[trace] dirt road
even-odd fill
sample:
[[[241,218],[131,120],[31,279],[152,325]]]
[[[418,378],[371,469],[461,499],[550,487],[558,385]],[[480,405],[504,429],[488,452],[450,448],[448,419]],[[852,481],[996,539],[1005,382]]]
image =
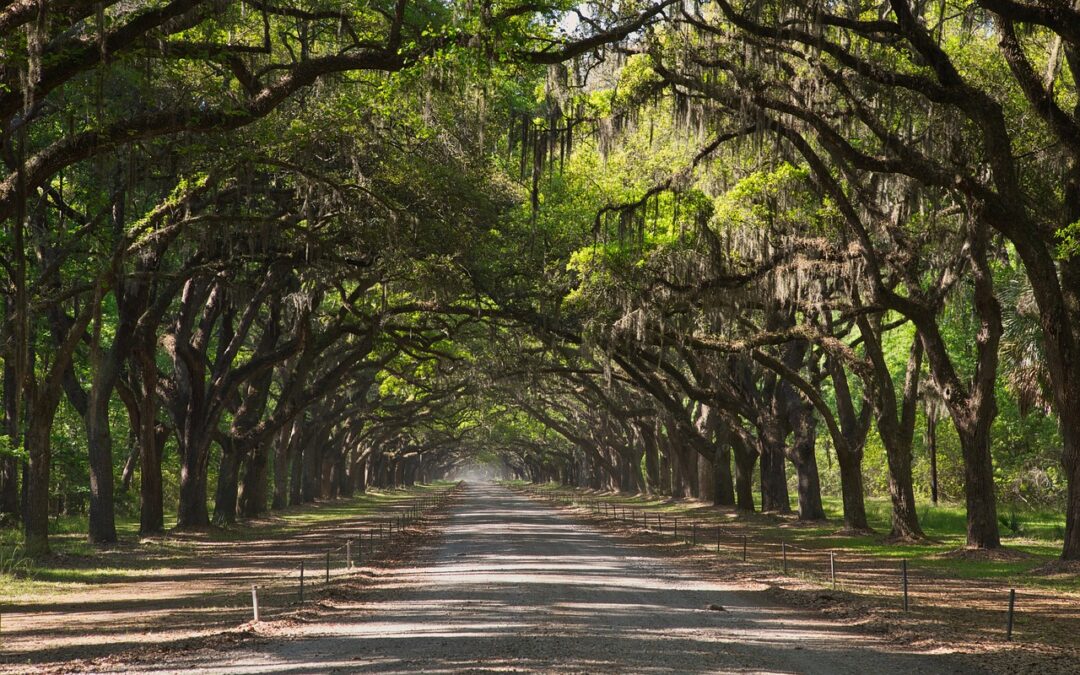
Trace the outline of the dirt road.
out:
[[[361,592],[334,595],[313,621],[290,624],[266,640],[225,650],[199,650],[143,671],[313,673],[326,671],[400,673],[427,672],[704,672],[929,673],[972,672],[971,664],[949,654],[911,654],[808,612],[775,605],[762,588],[700,580],[669,560],[648,554],[574,521],[562,513],[495,485],[470,485],[459,500],[436,546],[413,567],[397,567]]]

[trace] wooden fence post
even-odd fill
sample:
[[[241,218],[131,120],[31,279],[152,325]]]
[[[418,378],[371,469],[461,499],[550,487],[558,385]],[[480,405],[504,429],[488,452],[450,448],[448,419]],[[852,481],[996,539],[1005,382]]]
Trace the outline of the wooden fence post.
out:
[[[909,611],[908,582],[907,559],[902,559],[902,573],[903,595],[903,609],[905,612]]]
[[[1015,589],[1010,589],[1008,606],[1006,640],[1011,642],[1014,623],[1014,617],[1015,599],[1016,593]]]

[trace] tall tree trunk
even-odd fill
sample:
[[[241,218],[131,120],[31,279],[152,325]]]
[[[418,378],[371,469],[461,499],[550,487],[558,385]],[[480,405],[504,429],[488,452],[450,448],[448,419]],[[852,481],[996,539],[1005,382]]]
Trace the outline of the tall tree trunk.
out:
[[[4,424],[2,432],[11,448],[20,446],[19,423],[16,418],[15,405],[16,390],[15,371],[9,359],[5,359],[3,366],[3,402]],[[15,456],[0,457],[0,514],[18,515],[20,498],[18,477],[19,463]],[[4,305],[6,310],[7,301]],[[5,326],[7,321],[5,316]]]
[[[812,407],[808,404],[796,404],[793,409],[797,418],[794,423],[794,441],[792,451],[792,460],[796,469],[799,506],[799,519],[806,521],[825,520],[825,515],[821,495],[819,474],[816,459],[816,421]]]
[[[840,476],[845,530],[852,532],[870,532],[865,507],[865,489],[861,470],[866,438],[871,424],[873,407],[868,395],[864,394],[860,410],[856,412],[847,374],[841,361],[830,357],[827,362],[834,388],[838,426],[840,430],[839,437],[833,438]]]
[[[324,435],[320,430],[309,435],[303,444],[302,453],[302,464],[301,495],[302,503],[310,503],[316,501],[320,495],[322,472],[322,440]]]
[[[164,502],[161,463],[165,436],[159,432],[157,421],[158,406],[156,389],[158,381],[158,372],[155,355],[155,342],[153,333],[146,332],[139,337],[134,356],[138,366],[141,395],[138,410],[138,437],[140,469],[140,534],[144,536],[158,534],[164,531]]]
[[[365,493],[367,489],[367,475],[368,459],[365,454],[358,452],[357,457],[350,472],[350,479],[352,483],[354,491],[361,494]]]
[[[1073,384],[1078,390],[1071,395],[1075,398],[1070,403],[1070,412],[1061,414],[1061,421],[1064,451],[1063,464],[1067,479],[1066,522],[1062,560],[1080,560],[1080,374],[1076,375]],[[1071,415],[1071,421],[1066,421],[1066,415]]]
[[[762,500],[761,512],[776,512],[782,514],[791,513],[785,466],[784,437],[777,420],[767,420],[766,426],[760,438],[760,476]]]
[[[338,486],[338,492],[340,496],[348,498],[353,496],[354,490],[351,472],[354,465],[350,458],[351,452],[343,452],[341,457],[340,466],[337,472]]]
[[[753,478],[754,466],[758,459],[758,454],[739,434],[732,432],[730,436],[735,460],[735,481],[737,510],[747,513],[753,513],[755,509],[753,490]]]
[[[286,508],[290,503],[291,488],[290,479],[292,472],[292,467],[295,463],[293,449],[295,445],[294,440],[299,428],[302,418],[299,418],[282,428],[274,443],[274,464],[273,468],[274,482],[274,490],[271,508],[277,510]]]
[[[714,483],[713,498],[713,504],[719,506],[736,506],[736,499],[731,465],[732,461],[730,443],[724,442],[716,444],[713,465],[713,474],[712,478]]]
[[[1062,463],[1067,483],[1065,515],[1066,521],[1062,558],[1066,560],[1080,560],[1080,253],[1063,260],[1055,260],[1051,248],[1033,238],[1012,239],[1023,261],[1039,310],[1047,363],[1063,444]],[[1074,158],[1064,181],[1064,218],[1060,225],[1066,226],[1080,221],[1080,158]],[[1064,51],[1072,73],[1080,72],[1080,49],[1071,46]],[[1073,108],[1074,116],[1080,115],[1080,100]]]
[[[267,505],[268,469],[268,456],[271,443],[266,442],[258,444],[250,450],[239,486],[238,505],[238,512],[245,517],[255,517],[265,513]],[[280,435],[280,431],[274,435],[275,439]]]
[[[712,461],[699,453],[695,453],[697,464],[696,471],[696,475],[698,482],[697,495],[699,499],[705,500],[710,503],[714,503],[716,496],[716,470]]]
[[[303,503],[303,494],[304,458],[304,447],[305,441],[302,434],[299,430],[294,438],[290,452],[288,492],[288,506],[295,506]]]
[[[701,492],[702,498],[707,499],[715,505],[735,506],[734,486],[732,482],[731,465],[728,432],[713,407],[702,403],[698,408],[698,414],[695,425],[704,443],[705,452],[711,456],[704,466],[699,461],[699,478],[702,482]]]
[[[644,447],[645,457],[645,485],[647,493],[652,494],[660,492],[661,478],[659,451],[654,428],[641,425],[639,429]]]
[[[699,497],[698,490],[699,485],[698,474],[698,454],[693,448],[688,440],[684,437],[680,437],[680,441],[677,446],[684,473],[683,489],[684,491],[681,496],[685,498],[695,498]]]
[[[1001,544],[996,510],[995,487],[990,449],[990,430],[991,419],[973,420],[971,425],[964,429],[957,428],[964,460],[965,496],[967,519],[967,542],[969,546],[980,548],[999,548]]]
[[[658,435],[659,475],[658,491],[660,494],[671,495],[671,488],[673,481],[673,461],[671,457],[670,447],[663,438],[663,435]]]
[[[836,454],[840,472],[842,499],[844,512],[844,526],[846,530],[853,532],[865,532],[870,530],[866,514],[864,497],[865,493],[862,472],[862,448],[855,452],[837,450]]]
[[[685,498],[691,496],[690,483],[690,477],[688,467],[688,459],[686,450],[678,437],[678,432],[673,425],[669,425],[667,432],[667,444],[671,474],[670,495],[675,498]]]
[[[882,429],[879,423],[879,435],[886,450],[886,457],[889,474],[889,491],[892,504],[892,530],[889,537],[893,539],[918,539],[925,536],[919,524],[914,494],[912,472],[912,451],[910,439],[890,428]]]
[[[892,378],[881,345],[880,316],[875,319],[876,323],[865,317],[860,317],[859,324],[867,351],[873,365],[878,395],[876,406],[878,433],[886,452],[892,513],[892,528],[889,536],[893,539],[918,539],[925,537],[919,524],[914,495],[912,472],[912,449],[920,373],[925,339],[916,334],[910,349],[902,398],[898,400]]]
[[[931,503],[936,506],[939,500],[938,466],[937,463],[937,426],[938,422],[937,415],[936,406],[931,406],[926,412],[927,436],[927,444],[930,468]]]
[[[1000,339],[1003,331],[1000,305],[994,293],[992,275],[988,259],[989,233],[987,225],[975,223],[970,234],[970,267],[973,280],[973,304],[979,320],[979,329],[975,335],[976,365],[969,386],[965,386],[949,359],[944,341],[935,324],[926,321],[919,328],[931,372],[948,408],[959,436],[964,460],[965,496],[967,507],[967,543],[969,547],[992,549],[1000,547],[990,442],[990,428],[997,414],[996,391]]]
[[[90,491],[88,534],[89,540],[94,543],[110,543],[116,541],[112,439],[109,427],[109,400],[98,387],[92,387],[86,419],[86,428],[88,443]]]
[[[70,367],[75,350],[100,305],[107,286],[104,279],[98,279],[92,295],[53,352],[51,365],[43,378],[33,374],[34,359],[31,353],[26,363],[30,370],[24,375],[26,399],[29,403],[27,412],[25,444],[28,461],[24,475],[25,502],[24,511],[25,550],[28,555],[37,556],[49,553],[48,534],[49,499],[51,461],[51,435],[53,424],[63,391],[63,380]]]
[[[215,494],[213,524],[220,526],[225,526],[236,522],[240,471],[242,466],[243,449],[238,443],[223,435],[219,440],[219,445],[221,449],[221,457]]]
[[[182,529],[207,527],[210,522],[207,501],[207,492],[209,452],[209,439],[204,437],[201,429],[190,429],[180,436],[184,439],[179,443],[180,465],[180,486],[177,516],[177,528]]]
[[[26,486],[26,500],[24,513],[25,553],[31,557],[49,554],[48,528],[50,508],[51,429],[56,410],[56,404],[49,406],[47,402],[34,401],[29,411],[26,435],[26,446],[29,458],[24,478]]]
[[[18,462],[15,457],[2,457],[0,461],[0,515],[6,514],[17,517],[19,511]]]

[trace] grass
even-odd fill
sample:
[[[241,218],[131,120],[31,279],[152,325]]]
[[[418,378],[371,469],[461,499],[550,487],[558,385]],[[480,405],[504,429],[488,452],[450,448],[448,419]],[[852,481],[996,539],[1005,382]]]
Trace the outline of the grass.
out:
[[[167,536],[142,539],[138,534],[139,523],[136,518],[119,518],[117,522],[118,544],[100,547],[87,542],[85,516],[61,516],[50,521],[50,555],[39,559],[30,559],[22,554],[21,531],[17,528],[0,528],[0,602],[40,595],[53,595],[95,584],[131,581],[151,574],[165,566],[188,559],[196,553],[198,542],[243,542],[265,537],[279,537],[300,532],[314,525],[346,519],[377,516],[390,510],[395,504],[419,495],[432,493],[446,488],[453,483],[440,481],[427,485],[417,485],[406,489],[374,490],[351,498],[296,506],[273,512],[264,517],[222,528],[211,527],[208,531],[191,536]],[[175,515],[167,515],[166,524],[169,529],[175,524]]]
[[[887,498],[867,498],[866,503],[868,521],[875,532],[871,534],[842,533],[842,503],[839,497],[824,497],[827,521],[803,524],[792,517],[756,514],[739,514],[730,509],[717,509],[696,502],[638,495],[603,494],[594,496],[604,501],[671,515],[711,521],[756,540],[778,543],[784,541],[799,547],[851,553],[882,561],[908,560],[910,568],[935,575],[1000,583],[1004,585],[1080,593],[1080,574],[1045,575],[1034,572],[1037,568],[1058,559],[1063,542],[1064,514],[1042,510],[1005,508],[1000,528],[1004,547],[1021,556],[998,560],[949,555],[964,547],[966,540],[966,521],[964,505],[958,504],[923,505],[919,510],[920,522],[928,539],[914,543],[886,541],[885,537],[890,529],[891,504]],[[564,489],[554,483],[536,487],[552,491]]]

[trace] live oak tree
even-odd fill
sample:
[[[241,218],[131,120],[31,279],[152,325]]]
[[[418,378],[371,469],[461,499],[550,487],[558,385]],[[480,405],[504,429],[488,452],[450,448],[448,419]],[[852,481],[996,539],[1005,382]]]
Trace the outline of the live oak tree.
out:
[[[790,512],[793,493],[801,520],[824,518],[823,491],[840,490],[845,529],[867,532],[867,475],[880,475],[892,505],[891,538],[920,538],[921,420],[926,422],[936,476],[938,430],[957,443],[971,547],[999,547],[996,467],[1016,465],[999,432],[1038,405],[1060,429],[1040,431],[1041,446],[1060,444],[1066,518],[1064,558],[1080,558],[1080,361],[1078,96],[1080,13],[1068,2],[736,2],[518,3],[170,1],[85,3],[29,0],[0,9],[3,257],[3,445],[0,449],[0,512],[21,517],[29,553],[47,552],[49,519],[71,483],[87,486],[90,540],[115,541],[117,502],[138,479],[141,532],[161,533],[175,502],[178,527],[223,526],[271,508],[427,480],[482,461],[528,479],[700,498],[744,511]],[[74,422],[82,437],[54,447],[57,430]],[[882,448],[882,463],[867,467],[867,448]]]

